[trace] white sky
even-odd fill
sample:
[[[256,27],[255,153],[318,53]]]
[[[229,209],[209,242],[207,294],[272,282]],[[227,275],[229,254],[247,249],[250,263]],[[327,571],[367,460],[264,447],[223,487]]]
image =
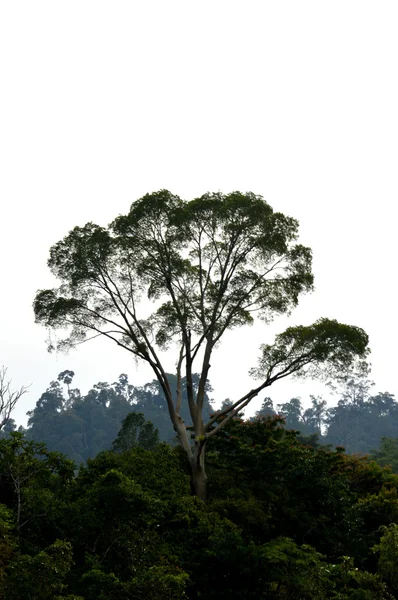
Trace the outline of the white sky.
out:
[[[377,390],[397,393],[396,226],[398,143],[398,5],[396,1],[223,1],[49,1],[8,1],[0,2],[0,364],[7,365],[15,387],[33,383],[14,415],[20,424],[50,381],[66,368],[76,371],[75,384],[84,391],[98,381],[114,381],[121,372],[127,372],[133,384],[141,384],[153,378],[146,369],[136,370],[129,356],[109,343],[95,341],[66,356],[46,353],[46,332],[34,323],[32,303],[36,290],[53,285],[46,264],[49,248],[72,228],[90,220],[105,225],[144,194],[164,187],[188,200],[209,191],[250,191],[263,195],[273,207],[300,220],[302,242],[313,248],[316,292],[304,299],[288,323],[310,323],[322,315],[362,327],[370,334],[374,378]],[[284,319],[268,330],[258,327],[230,334],[213,362],[210,377],[217,398],[235,397],[252,385],[246,373],[255,362],[259,345],[288,324]],[[268,392],[278,402],[317,391],[316,385],[278,384]]]

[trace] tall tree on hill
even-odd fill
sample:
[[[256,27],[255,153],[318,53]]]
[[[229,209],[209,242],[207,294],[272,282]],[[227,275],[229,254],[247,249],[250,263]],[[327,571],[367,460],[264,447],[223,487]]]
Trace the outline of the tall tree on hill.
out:
[[[322,435],[322,428],[325,419],[327,407],[327,402],[318,396],[318,397],[311,395],[311,407],[307,409],[304,413],[305,421],[308,433],[313,434]]]
[[[275,411],[273,406],[273,402],[271,398],[267,397],[265,397],[258,411],[257,411],[252,419],[263,418],[269,416],[275,415]]]
[[[268,323],[276,316],[289,313],[297,304],[300,295],[313,289],[311,249],[297,243],[298,221],[272,209],[262,198],[251,193],[209,193],[187,203],[167,190],[147,195],[133,203],[127,215],[118,217],[106,228],[91,223],[76,228],[50,249],[49,268],[61,283],[60,288],[38,291],[34,303],[36,321],[50,328],[69,331],[58,345],[59,349],[71,347],[93,337],[104,336],[151,366],[166,398],[169,415],[181,446],[185,452],[191,468],[193,487],[198,497],[205,498],[205,444],[259,393],[278,380],[291,375],[319,376],[322,372],[345,371],[359,358],[366,358],[368,339],[363,330],[323,318],[310,326],[291,327],[277,337],[273,345],[263,344],[258,365],[251,373],[259,379],[259,384],[205,421],[203,417],[204,395],[213,352],[227,330],[253,323],[255,317]],[[176,391],[173,395],[159,351],[173,345],[176,349]],[[186,376],[187,401],[193,430],[191,435],[181,415],[182,395],[182,374]],[[199,385],[194,387],[191,376],[195,370],[200,372]],[[152,302],[152,312],[147,312]]]
[[[371,418],[368,401],[369,397],[369,391],[374,384],[367,379],[368,372],[366,372],[354,374],[347,378],[338,378],[336,385],[332,386],[333,391],[339,398],[337,405],[328,409],[328,414],[327,418],[328,426],[326,441],[335,445],[340,445],[347,449],[348,452],[363,452],[369,451],[376,445],[372,443],[366,448],[366,439],[368,436],[368,429],[374,429],[375,419]]]
[[[292,429],[298,431],[305,432],[305,422],[303,419],[303,407],[300,398],[293,398],[288,402],[277,405],[278,413],[283,416],[285,420],[285,424],[288,429]]]

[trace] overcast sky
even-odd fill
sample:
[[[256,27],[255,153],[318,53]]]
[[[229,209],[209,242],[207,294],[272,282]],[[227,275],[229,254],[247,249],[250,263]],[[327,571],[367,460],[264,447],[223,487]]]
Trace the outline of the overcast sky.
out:
[[[258,326],[230,334],[213,361],[210,376],[218,401],[246,391],[251,383],[246,371],[255,364],[259,343],[268,341],[289,323],[311,323],[322,315],[362,327],[370,334],[375,389],[398,393],[396,344],[398,337],[396,305],[398,161],[398,5],[396,1],[239,1],[70,1],[9,1],[0,2],[0,239],[1,273],[0,316],[0,364],[7,366],[14,385],[33,384],[13,416],[20,423],[53,378],[65,368],[76,371],[75,384],[85,392],[97,381],[114,381],[121,372],[128,372],[131,382],[139,385],[153,378],[146,368],[136,368],[127,354],[110,343],[94,341],[65,356],[46,353],[46,332],[34,323],[32,303],[36,290],[53,285],[46,264],[49,248],[75,226],[90,221],[105,225],[145,193],[165,188],[188,200],[209,191],[252,191],[263,196],[274,208],[300,220],[301,241],[313,248],[316,291],[304,299],[289,321],[282,319],[269,329]],[[317,386],[278,383],[269,393],[278,403],[300,393],[304,400]]]

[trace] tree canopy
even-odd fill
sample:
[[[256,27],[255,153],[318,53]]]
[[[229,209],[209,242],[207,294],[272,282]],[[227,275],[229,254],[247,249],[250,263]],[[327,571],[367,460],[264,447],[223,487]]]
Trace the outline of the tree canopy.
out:
[[[75,228],[50,250],[49,267],[60,283],[59,288],[38,291],[34,303],[36,321],[62,333],[56,347],[65,349],[97,336],[105,336],[139,359],[150,365],[164,393],[173,427],[190,463],[196,493],[204,499],[205,493],[204,449],[207,441],[223,427],[262,390],[281,378],[289,376],[330,376],[337,371],[346,371],[359,359],[366,359],[369,339],[363,330],[326,319],[304,327],[291,327],[277,337],[274,345],[262,345],[258,366],[251,372],[260,379],[260,384],[205,421],[203,417],[204,397],[213,351],[227,330],[254,322],[255,317],[268,324],[276,315],[288,314],[297,304],[301,295],[313,290],[312,257],[311,250],[298,242],[298,221],[272,209],[262,197],[251,193],[209,193],[191,201],[185,201],[165,190],[147,195],[133,203],[128,214],[118,217],[106,228],[91,223]],[[176,390],[173,394],[162,360],[161,351],[172,346],[176,353]],[[186,397],[191,423],[187,424],[181,416],[182,394],[181,386],[182,374],[186,377]],[[200,373],[197,388],[192,382],[195,369]],[[186,425],[192,425],[193,445]]]

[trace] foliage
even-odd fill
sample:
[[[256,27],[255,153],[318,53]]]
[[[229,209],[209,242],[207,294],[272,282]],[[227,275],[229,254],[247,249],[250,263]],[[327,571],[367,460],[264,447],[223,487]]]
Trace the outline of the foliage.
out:
[[[322,560],[322,556],[310,546],[306,545],[299,546],[290,538],[279,537],[264,545],[257,550],[257,560],[262,560],[266,569],[264,577],[267,582],[268,593],[272,597],[288,600],[294,598],[317,600],[326,600],[329,596],[330,583],[326,567]]]
[[[9,509],[4,504],[0,504],[0,590],[3,588],[6,575],[6,568],[13,556],[16,545],[12,535],[13,525],[13,512]]]
[[[274,211],[264,199],[251,193],[209,194],[187,202],[165,190],[147,195],[133,203],[128,214],[119,216],[106,228],[90,223],[73,229],[66,237],[51,248],[48,265],[60,284],[58,288],[38,291],[34,303],[36,321],[53,330],[67,332],[57,347],[66,349],[93,337],[103,336],[150,365],[166,399],[169,417],[191,469],[193,485],[199,498],[205,499],[205,477],[204,450],[206,443],[264,389],[288,375],[325,377],[348,372],[359,360],[362,364],[368,353],[368,337],[363,330],[328,319],[320,319],[312,325],[291,327],[277,336],[273,345],[262,345],[258,366],[251,371],[260,381],[259,385],[207,419],[204,411],[205,391],[213,352],[227,330],[254,323],[255,317],[268,324],[276,315],[287,314],[298,304],[299,296],[313,289],[312,256],[310,249],[298,243],[298,224],[296,220]],[[173,391],[159,352],[176,345],[176,385]],[[186,378],[186,404],[189,421],[183,416],[182,375]],[[193,374],[199,361],[199,382],[195,388]],[[143,308],[145,298],[151,301],[151,312]]]
[[[140,413],[131,412],[123,419],[121,428],[116,439],[114,441],[112,445],[113,450],[123,452],[130,450],[135,447],[139,446],[147,450],[152,450],[159,442],[159,438],[157,429],[154,429],[153,424],[145,421],[144,415]]]
[[[0,440],[0,496],[4,504],[13,511],[15,521],[14,525],[19,536],[22,531],[29,530],[31,540],[36,538],[43,541],[47,539],[47,528],[49,523],[56,518],[57,499],[61,501],[63,489],[72,480],[74,467],[73,463],[60,454],[47,451],[44,444],[26,440],[21,432],[12,432],[9,438]]]
[[[364,458],[349,456],[340,450],[333,451],[300,443],[295,432],[284,429],[282,417],[270,417],[249,422],[235,420],[225,428],[222,435],[213,440],[208,450],[209,476],[209,506],[213,508],[236,523],[259,543],[266,543],[276,535],[292,538],[297,544],[309,544],[334,562],[343,554],[351,554],[363,565],[372,555],[370,548],[375,542],[380,525],[387,525],[396,518],[397,503],[395,495],[398,479],[388,471]]]
[[[73,563],[71,543],[58,540],[51,545],[34,556],[22,555],[12,561],[8,568],[3,593],[6,600],[19,600],[23,598],[31,600],[85,600],[77,596],[68,594],[67,587],[63,582]]]
[[[313,600],[389,600],[396,591],[396,526],[390,522],[398,520],[398,478],[388,470],[364,458],[347,456],[343,451],[303,445],[295,432],[284,428],[282,416],[273,416],[246,422],[239,419],[229,421],[209,444],[209,496],[207,506],[192,495],[188,470],[182,449],[159,442],[151,451],[138,446],[122,452],[104,451],[83,465],[75,476],[73,465],[61,455],[48,452],[42,444],[27,440],[18,431],[0,441],[1,490],[0,521],[0,596],[6,600],[25,598],[79,600],[162,599],[279,600],[298,598]],[[27,523],[18,522],[18,504],[13,477],[18,477],[21,485],[21,514]]]
[[[338,399],[336,405],[328,407],[325,400],[320,397],[310,396],[311,404],[308,408],[304,408],[302,399],[297,397],[280,404],[274,409],[271,398],[266,398],[256,417],[278,414],[284,417],[287,428],[299,431],[302,439],[310,443],[343,447],[350,453],[370,454],[380,465],[391,465],[394,471],[398,472],[396,440],[398,436],[398,404],[393,394],[386,392],[370,395],[372,384],[366,377],[366,372],[349,378],[336,378],[337,384],[331,385]]]
[[[379,543],[372,548],[378,555],[378,568],[379,572],[388,583],[392,591],[396,594],[398,590],[398,524],[393,523],[388,526],[381,526],[382,535]]]
[[[344,373],[347,369],[347,365],[353,365],[358,356],[366,356],[368,340],[367,335],[359,328],[341,324],[334,320],[321,319],[310,326],[289,327],[283,334],[277,335],[274,345],[262,345],[258,366],[251,372],[257,379],[273,381],[291,375],[314,378],[324,377],[328,381],[337,374]],[[362,363],[361,367],[366,369],[366,363]]]
[[[381,439],[379,449],[372,452],[370,456],[379,464],[383,466],[389,466],[394,473],[398,473],[398,438],[390,438],[383,436]]]

